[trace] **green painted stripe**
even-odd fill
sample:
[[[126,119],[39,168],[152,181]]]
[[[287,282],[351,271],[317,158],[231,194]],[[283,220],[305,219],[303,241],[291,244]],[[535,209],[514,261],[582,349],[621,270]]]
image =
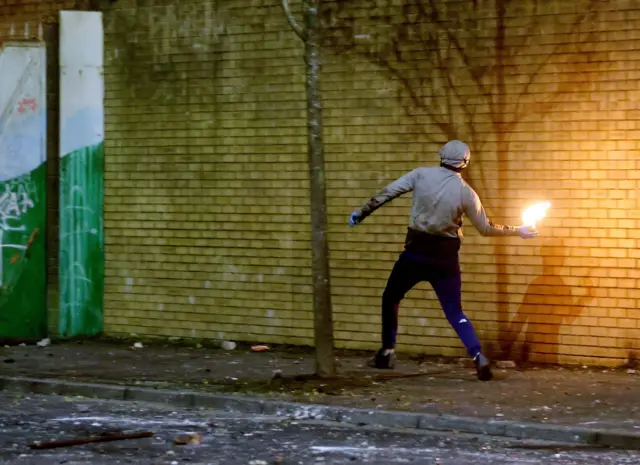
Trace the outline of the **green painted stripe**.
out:
[[[46,284],[46,259],[45,250],[46,234],[45,230],[46,218],[46,164],[43,163],[36,169],[22,176],[0,183],[0,223],[2,271],[0,275],[0,339],[39,339],[47,336]]]
[[[103,143],[94,146],[82,148],[60,158],[60,302],[59,331],[62,336],[70,337],[95,335],[103,331],[104,248],[103,227],[103,197],[104,161]]]

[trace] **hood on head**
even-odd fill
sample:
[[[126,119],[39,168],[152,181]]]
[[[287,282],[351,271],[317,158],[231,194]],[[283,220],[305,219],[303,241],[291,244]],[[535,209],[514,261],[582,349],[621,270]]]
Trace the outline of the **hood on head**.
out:
[[[470,150],[466,143],[457,140],[453,140],[446,143],[440,150],[440,155],[441,163],[450,167],[457,169],[464,169],[469,164],[470,156]]]

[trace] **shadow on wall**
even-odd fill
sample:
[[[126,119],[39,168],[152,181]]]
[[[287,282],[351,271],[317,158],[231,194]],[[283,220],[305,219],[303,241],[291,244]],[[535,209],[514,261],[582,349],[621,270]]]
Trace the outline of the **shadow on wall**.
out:
[[[573,101],[576,92],[590,90],[591,80],[574,78],[585,72],[594,80],[601,70],[598,45],[602,39],[598,26],[602,0],[574,0],[566,11],[558,13],[555,2],[535,0],[481,2],[470,0],[456,2],[403,0],[327,0],[322,4],[321,13],[323,28],[322,43],[326,53],[349,57],[348,66],[353,73],[367,72],[362,62],[373,64],[387,80],[384,90],[394,90],[397,102],[407,116],[412,138],[439,146],[450,139],[462,139],[474,150],[474,187],[495,188],[493,180],[486,180],[482,159],[488,154],[487,162],[503,165],[503,169],[497,171],[500,182],[502,172],[508,172],[510,138],[520,124],[542,121],[558,107]]]
[[[500,349],[503,358],[521,362],[538,361],[549,363],[559,363],[560,335],[563,326],[571,326],[584,311],[589,302],[593,300],[595,292],[593,281],[589,276],[583,278],[578,286],[568,285],[562,275],[562,269],[566,261],[567,251],[564,241],[560,239],[555,239],[545,243],[540,250],[543,267],[542,274],[534,279],[528,287],[520,307],[511,321],[504,326],[505,330],[500,333]]]

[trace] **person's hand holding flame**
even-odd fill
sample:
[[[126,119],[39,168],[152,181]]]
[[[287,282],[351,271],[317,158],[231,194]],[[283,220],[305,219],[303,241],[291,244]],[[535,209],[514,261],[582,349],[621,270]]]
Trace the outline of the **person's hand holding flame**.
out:
[[[532,205],[525,210],[522,215],[523,224],[519,229],[521,238],[528,239],[536,237],[538,233],[536,229],[536,223],[545,217],[548,209],[552,204],[549,202],[543,202]]]

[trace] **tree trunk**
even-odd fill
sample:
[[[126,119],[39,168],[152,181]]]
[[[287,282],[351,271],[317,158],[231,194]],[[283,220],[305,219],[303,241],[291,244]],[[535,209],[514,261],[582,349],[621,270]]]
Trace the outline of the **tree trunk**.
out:
[[[506,126],[507,94],[505,79],[506,27],[505,23],[506,11],[506,0],[496,0],[497,30],[495,40],[496,66],[496,93],[493,117],[497,153],[496,194],[500,206],[506,191],[506,183],[505,174],[508,170],[507,164],[508,158],[509,142],[504,131]],[[501,357],[508,358],[509,354],[505,353],[506,343],[509,339],[508,329],[510,316],[508,302],[507,267],[503,261],[506,254],[505,244],[501,241],[496,241],[494,248],[494,254],[496,262],[497,297],[496,295],[499,341]]]
[[[335,375],[335,369],[330,278],[327,226],[327,215],[324,168],[323,117],[319,88],[320,61],[319,54],[319,0],[305,0],[303,8],[306,28],[302,29],[297,24],[290,13],[287,0],[283,0],[283,7],[289,23],[294,31],[304,42],[305,46],[307,106],[308,148],[312,234],[312,266],[313,294],[315,321],[316,374],[321,377],[329,377]]]

